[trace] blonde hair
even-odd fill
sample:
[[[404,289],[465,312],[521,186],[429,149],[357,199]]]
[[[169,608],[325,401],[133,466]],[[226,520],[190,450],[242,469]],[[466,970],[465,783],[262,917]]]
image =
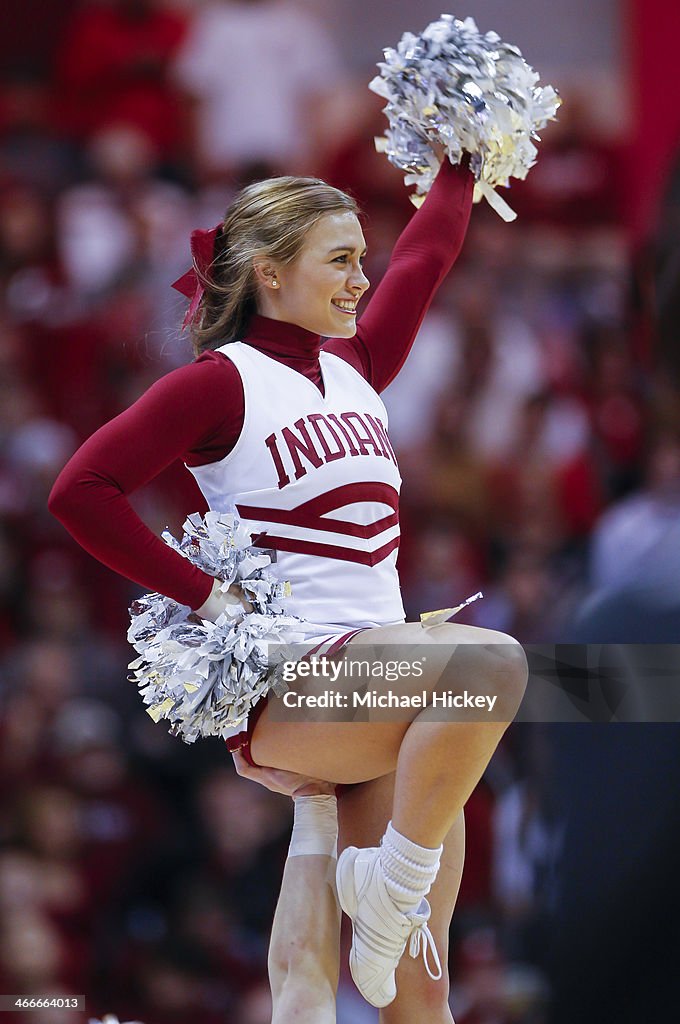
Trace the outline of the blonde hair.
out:
[[[292,263],[302,249],[306,234],[321,217],[328,213],[348,211],[358,215],[360,209],[352,197],[319,179],[308,177],[281,176],[250,184],[239,192],[227,210],[222,228],[215,241],[215,256],[206,273],[194,267],[205,290],[191,333],[192,347],[197,358],[204,350],[241,339],[247,330],[250,319],[256,312],[257,282],[253,262],[255,256],[283,264]]]

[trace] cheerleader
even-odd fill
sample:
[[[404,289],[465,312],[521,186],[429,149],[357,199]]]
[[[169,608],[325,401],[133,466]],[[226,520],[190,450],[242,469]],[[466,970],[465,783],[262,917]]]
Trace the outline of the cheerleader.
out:
[[[338,966],[338,920],[332,882],[354,927],[350,966],[357,988],[381,1012],[383,1024],[411,1021],[450,1022],[446,966],[448,929],[463,864],[463,808],[519,704],[526,680],[526,661],[520,646],[507,635],[448,622],[426,629],[405,621],[397,574],[399,470],[388,438],[386,411],[379,395],[400,370],[434,293],[460,252],[470,214],[473,182],[469,169],[444,161],[427,198],[400,236],[385,275],[358,323],[356,306],[370,285],[361,267],[366,245],[353,199],[315,178],[280,177],[249,185],[236,196],[219,228],[193,236],[194,266],[179,285],[192,298],[189,312],[196,360],[162,377],[133,406],[97,431],[75,454],[54,485],[48,506],[83,547],[108,566],[144,587],[167,595],[213,621],[238,598],[155,536],[134,513],[127,496],[181,456],[213,510],[235,509],[257,544],[276,551],[275,572],[292,585],[287,610],[305,620],[305,642],[324,654],[364,645],[427,646],[425,674],[411,681],[415,692],[496,693],[504,710],[497,721],[446,722],[415,706],[393,721],[357,723],[273,721],[272,705],[262,701],[235,745],[238,769],[266,785],[297,794],[295,829],[273,933],[270,963],[276,1024],[299,1021],[327,1024],[335,1020],[334,997]],[[333,786],[345,787],[340,804],[340,857],[334,873],[335,817]],[[334,684],[351,692],[351,678]],[[427,974],[414,959],[422,950]]]

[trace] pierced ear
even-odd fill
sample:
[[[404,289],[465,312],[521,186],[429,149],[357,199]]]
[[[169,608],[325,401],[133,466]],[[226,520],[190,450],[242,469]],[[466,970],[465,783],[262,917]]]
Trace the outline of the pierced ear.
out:
[[[265,261],[255,260],[253,265],[257,280],[259,284],[267,288],[278,287],[277,270],[271,263]]]

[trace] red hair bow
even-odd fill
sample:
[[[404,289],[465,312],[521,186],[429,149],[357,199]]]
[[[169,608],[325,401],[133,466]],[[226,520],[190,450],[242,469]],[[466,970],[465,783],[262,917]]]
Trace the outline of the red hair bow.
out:
[[[182,324],[182,331],[194,320],[205,289],[197,273],[207,276],[214,259],[215,240],[222,227],[222,223],[209,230],[199,229],[195,230],[191,233],[190,246],[194,265],[171,286],[191,300]]]

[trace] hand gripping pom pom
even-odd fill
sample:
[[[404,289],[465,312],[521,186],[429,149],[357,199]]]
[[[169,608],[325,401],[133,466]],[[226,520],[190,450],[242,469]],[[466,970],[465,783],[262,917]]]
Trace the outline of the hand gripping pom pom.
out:
[[[128,665],[148,712],[155,722],[166,718],[171,724],[171,732],[190,744],[198,737],[218,736],[225,739],[241,726],[255,703],[271,689],[279,695],[287,689],[276,666],[268,656],[268,643],[283,645],[302,639],[299,618],[285,614],[282,600],[291,592],[288,584],[275,578],[268,569],[272,561],[271,552],[250,546],[250,533],[233,514],[208,512],[203,520],[199,514],[190,515],[183,525],[184,535],[179,542],[166,530],[162,540],[204,571],[223,581],[224,589],[235,582],[253,608],[252,613],[240,612],[236,618],[230,608],[214,622],[201,620],[187,607],[157,593],[148,593],[132,604],[128,640],[140,656]]]
[[[388,101],[384,109],[390,124],[384,138],[376,139],[376,149],[387,154],[389,161],[406,172],[405,185],[417,185],[411,201],[418,207],[431,186],[439,166],[429,140],[441,142],[452,163],[460,163],[464,153],[470,154],[470,167],[476,179],[474,202],[485,199],[504,220],[513,220],[517,216],[494,190],[498,185],[508,186],[510,177],[524,179],[536,160],[537,131],[553,120],[561,100],[552,86],[538,87],[539,75],[526,63],[517,47],[504,43],[494,31],[481,35],[472,17],[461,21],[446,13],[432,23],[418,36],[405,32],[396,49],[385,49],[385,61],[378,64],[381,72],[368,87]]]

